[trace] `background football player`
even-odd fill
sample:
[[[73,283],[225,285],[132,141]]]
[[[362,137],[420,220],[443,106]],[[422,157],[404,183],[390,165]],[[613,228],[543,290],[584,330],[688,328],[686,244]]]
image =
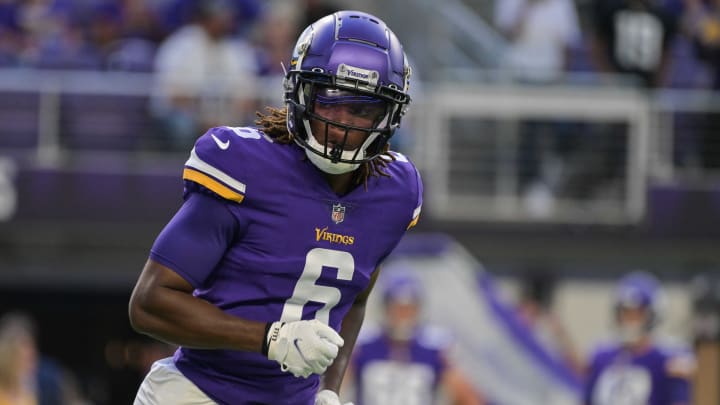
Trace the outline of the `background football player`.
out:
[[[423,293],[420,281],[408,270],[399,270],[388,268],[388,277],[383,286],[383,299],[384,318],[382,328],[369,328],[363,331],[354,353],[349,375],[353,377],[357,405],[430,405],[435,403],[441,391],[453,405],[479,405],[483,403],[478,394],[457,368],[453,366],[449,353],[452,341],[448,331],[422,324],[420,320]]]
[[[600,349],[594,354],[590,365],[585,391],[585,404],[590,405],[690,405],[690,381],[694,368],[694,358],[688,350],[664,347],[655,341],[652,332],[660,320],[662,301],[662,297],[659,282],[652,275],[642,272],[633,272],[620,279],[615,298],[616,319],[619,342]]]

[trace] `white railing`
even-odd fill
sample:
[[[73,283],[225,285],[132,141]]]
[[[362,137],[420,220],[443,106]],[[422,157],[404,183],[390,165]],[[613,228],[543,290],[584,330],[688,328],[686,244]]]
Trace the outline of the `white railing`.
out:
[[[720,94],[712,91],[664,90],[654,93],[650,100],[653,113],[653,126],[652,130],[654,143],[651,147],[651,171],[653,181],[672,184],[685,183],[696,188],[717,187],[720,177]],[[715,164],[710,164],[704,160],[713,160]]]
[[[0,96],[5,98],[5,104],[0,98],[0,114],[3,108],[17,109],[12,104],[12,95],[22,94],[37,96],[37,101],[33,112],[36,119],[37,133],[32,135],[37,146],[32,150],[8,150],[0,140],[0,152],[22,153],[33,157],[36,164],[51,167],[67,160],[68,153],[76,151],[63,145],[63,139],[69,135],[64,128],[66,121],[63,96],[88,97],[126,98],[130,101],[147,103],[146,117],[131,116],[127,120],[142,118],[147,122],[140,123],[145,131],[141,134],[129,134],[127,135],[148,139],[159,136],[157,129],[149,127],[153,119],[150,111],[153,97],[157,89],[154,75],[146,73],[109,72],[87,71],[60,71],[17,69],[0,69]],[[259,105],[279,105],[282,101],[281,79],[274,77],[260,78],[248,77],[250,85],[240,94],[204,94],[198,97],[199,103],[198,111],[217,116],[227,112],[228,106],[240,99],[255,101]],[[113,114],[112,107],[101,107],[102,113]],[[93,153],[111,153],[114,151],[97,149]],[[0,123],[0,138],[6,135],[1,132],[4,127]],[[143,154],[143,150],[135,150],[131,152]]]
[[[647,171],[648,142],[651,114],[647,97],[635,90],[579,87],[530,87],[507,85],[468,85],[447,84],[433,86],[428,89],[419,115],[414,122],[419,138],[414,155],[418,158],[429,192],[426,197],[433,215],[442,219],[461,220],[539,221],[584,223],[621,223],[639,221],[644,214]],[[581,199],[553,197],[552,206],[535,209],[526,205],[519,185],[518,162],[521,142],[517,124],[528,119],[552,122],[571,121],[590,125],[597,124],[624,123],[627,127],[624,151],[627,156],[620,180],[623,187],[617,198]],[[485,120],[485,128],[496,129],[490,133],[477,133],[494,149],[489,154],[481,145],[473,150],[465,150],[456,161],[451,159],[455,137],[450,128],[453,121],[460,119]],[[485,161],[491,161],[493,166],[485,168],[484,173],[491,176],[489,187],[472,189],[452,189],[453,175],[463,170],[454,170],[464,166],[481,165]]]
[[[414,102],[395,145],[403,147],[421,169],[426,187],[426,214],[442,220],[620,224],[641,221],[645,212],[648,182],[682,182],[692,173],[694,182],[712,178],[712,171],[689,167],[676,159],[677,136],[673,120],[678,112],[720,113],[720,102],[708,92],[668,92],[648,93],[628,87],[586,86],[524,86],[505,81],[496,84],[437,83],[415,86]],[[37,164],[50,167],[75,159],[83,159],[85,150],[94,155],[150,155],[153,161],[165,151],[146,151],[140,146],[128,151],[93,147],[75,150],[63,140],[69,135],[63,114],[66,95],[152,98],[153,75],[86,72],[46,72],[0,69],[0,116],[9,117],[20,107],[12,105],[12,94],[35,94],[38,101],[28,109],[36,109],[29,116],[37,120],[34,147],[11,151],[2,141],[4,134],[0,131],[0,155],[24,154]],[[568,135],[575,148],[550,159],[534,156],[542,163],[522,160],[528,135],[522,128],[530,120],[552,124],[572,122],[574,126]],[[530,164],[544,166],[540,171],[576,170],[576,176],[567,188],[544,194],[529,192],[522,175]],[[243,97],[256,101],[255,106],[280,103],[280,83],[276,78],[255,86]],[[579,168],[614,172],[611,185],[583,195],[574,192],[594,181],[592,176],[585,178]],[[608,148],[602,137],[614,137],[615,148]],[[149,130],[138,136],[152,137],[158,134]]]

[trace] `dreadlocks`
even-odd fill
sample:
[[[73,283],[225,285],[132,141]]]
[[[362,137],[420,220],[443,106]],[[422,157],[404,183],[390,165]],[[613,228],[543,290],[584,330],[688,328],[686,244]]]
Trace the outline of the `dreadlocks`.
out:
[[[264,114],[260,112],[255,112],[258,118],[255,122],[259,129],[272,139],[281,144],[289,144],[293,142],[293,136],[287,129],[287,112],[286,108],[281,108],[267,107],[268,113]],[[389,153],[389,142],[385,146],[382,154],[376,158],[364,163],[360,165],[356,184],[363,184],[367,190],[367,182],[370,177],[391,177],[385,170],[389,162],[395,160],[395,157]]]

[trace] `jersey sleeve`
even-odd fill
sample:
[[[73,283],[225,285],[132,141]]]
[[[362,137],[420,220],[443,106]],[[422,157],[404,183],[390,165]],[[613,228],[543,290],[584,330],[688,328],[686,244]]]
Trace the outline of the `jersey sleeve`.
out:
[[[150,258],[176,272],[195,288],[202,286],[219,262],[230,244],[239,228],[239,224],[227,207],[227,203],[200,193],[194,193],[189,196],[176,214],[161,232],[151,249]]]
[[[407,157],[400,153],[394,151],[390,153],[394,156],[396,162],[409,167],[409,169],[412,173],[407,176],[409,180],[413,194],[413,209],[410,220],[407,226],[406,231],[413,227],[418,223],[423,203],[423,183],[419,172],[417,169]]]
[[[252,162],[252,142],[261,138],[260,133],[253,129],[247,128],[217,127],[211,129],[198,139],[185,164],[183,172],[183,179],[186,185],[186,194],[195,190],[197,185],[213,193],[222,199],[239,204],[245,199],[247,191],[247,183],[250,177],[256,175]]]
[[[412,219],[407,229],[409,229],[413,227],[417,224],[419,220],[423,202],[423,185],[420,176],[419,172],[415,168],[416,182],[417,199],[416,206],[412,214]]]
[[[696,360],[694,355],[690,349],[684,348],[671,348],[663,351],[666,357],[665,366],[665,371],[668,376],[668,393],[672,403],[691,403],[691,380],[696,370]]]
[[[590,405],[592,401],[593,392],[597,381],[601,361],[600,361],[602,350],[596,349],[590,356],[590,360],[586,372],[586,377],[584,382],[582,391],[583,405]]]

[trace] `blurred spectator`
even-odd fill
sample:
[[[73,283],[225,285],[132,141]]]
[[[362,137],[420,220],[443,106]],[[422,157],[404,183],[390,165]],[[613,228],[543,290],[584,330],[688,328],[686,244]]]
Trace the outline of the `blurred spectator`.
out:
[[[421,282],[410,274],[398,270],[389,274],[383,290],[384,319],[381,329],[366,328],[358,339],[348,373],[354,383],[357,405],[384,405],[433,404],[441,391],[454,405],[480,405],[482,401],[478,394],[458,369],[453,366],[449,353],[451,340],[447,332],[420,323],[420,315],[423,296]]]
[[[720,0],[685,0],[686,6],[686,12],[684,24],[684,30],[692,40],[695,47],[696,55],[707,64],[712,73],[712,90],[720,90]],[[699,155],[702,167],[716,169],[720,169],[720,137],[717,133],[720,129],[720,115],[709,113],[701,116],[697,125],[702,128],[699,135]]]
[[[38,405],[38,400],[35,389],[37,366],[37,355],[32,327],[29,321],[23,317],[16,315],[3,317],[0,321],[0,405]]]
[[[18,64],[19,58],[22,48],[23,37],[21,28],[18,19],[19,5],[13,0],[0,0],[0,66],[14,66]]]
[[[292,54],[294,44],[299,34],[298,22],[301,16],[300,11],[293,2],[281,1],[274,1],[255,28],[253,40],[257,50],[258,74],[264,78],[263,85],[267,88],[282,88],[282,82],[284,78],[284,72],[283,67],[288,70],[288,55]],[[284,94],[280,90],[261,94],[265,98],[264,105],[282,105]]]
[[[27,43],[21,56],[22,63],[34,67],[68,69],[96,69],[100,68],[100,62],[91,54],[87,44],[87,40],[82,28],[79,10],[67,2],[44,0],[31,0],[22,4],[19,14],[19,23],[25,34]]]
[[[532,269],[523,279],[520,297],[517,306],[518,316],[533,333],[542,345],[547,350],[570,369],[581,375],[584,368],[582,360],[575,346],[566,329],[552,309],[554,297],[555,281],[551,275],[541,269]]]
[[[678,24],[678,17],[657,0],[593,0],[593,21],[595,22],[593,42],[593,54],[598,68],[601,72],[626,74],[637,79],[640,84],[649,88],[665,86],[670,56],[670,49]]]
[[[162,3],[162,1],[150,2],[143,0],[122,0],[124,38],[130,38],[143,39],[155,43],[161,42],[165,38],[165,33],[162,26],[161,18],[162,8],[156,3]]]
[[[65,369],[54,361],[46,358],[40,354],[37,347],[35,326],[32,318],[20,313],[7,313],[0,318],[0,405],[52,405],[81,404],[82,400],[74,385],[74,381]]]
[[[152,72],[154,68],[154,63],[156,48],[156,44],[150,41],[140,38],[128,38],[114,42],[108,47],[105,62],[105,69],[112,71],[145,72]]]
[[[164,29],[168,32],[174,31],[189,23],[192,23],[196,17],[198,0],[162,0],[167,4],[162,8],[163,22]],[[229,0],[228,3],[234,9],[231,32],[235,35],[246,35],[248,28],[263,14],[265,2],[260,0]]]
[[[274,3],[264,15],[256,27],[255,42],[260,53],[259,60],[259,74],[266,76],[285,76],[280,63],[284,63],[286,68],[289,61],[287,59],[292,53],[295,41],[299,35],[299,12],[294,3],[281,1]]]
[[[536,82],[545,82],[560,78],[564,72],[567,64],[567,55],[571,47],[577,46],[580,38],[580,31],[576,9],[571,0],[502,0],[495,3],[495,24],[509,41],[509,47],[501,64],[522,80]]]
[[[325,16],[336,12],[343,9],[331,0],[303,0],[299,9],[303,10],[303,19],[299,22],[298,28],[306,27]],[[295,36],[299,36],[300,32],[297,32]]]
[[[59,19],[59,35],[40,36],[37,50],[31,61],[33,65],[43,68],[60,69],[120,70],[135,71],[151,71],[155,45],[140,36],[153,34],[142,31],[137,19],[140,12],[137,7],[126,9],[114,1],[106,0],[98,0],[85,7],[76,7],[63,14],[65,17]],[[133,16],[136,20],[129,20],[134,26],[126,25],[125,15]]]
[[[107,66],[107,60],[110,54],[116,51],[117,44],[121,41],[123,30],[123,11],[119,5],[114,2],[103,1],[92,8],[82,25],[87,27],[87,33],[89,53],[93,53],[99,62],[101,70]]]
[[[567,68],[570,49],[579,45],[580,39],[580,31],[576,8],[571,0],[502,0],[495,3],[495,24],[508,40],[509,46],[500,65],[510,71],[513,77],[525,83],[542,84],[561,79]],[[530,213],[539,216],[550,214],[565,156],[573,150],[569,147],[577,134],[568,134],[564,124],[545,119],[522,121],[519,128],[520,146],[518,167],[520,174],[520,192],[525,195],[526,205]]]
[[[686,13],[684,23],[684,30],[692,39],[696,47],[697,55],[711,67],[713,71],[713,81],[712,85],[714,89],[720,89],[720,0],[685,0],[686,4]]]
[[[649,89],[664,86],[667,82],[672,43],[675,35],[678,17],[672,14],[673,3],[656,0],[593,0],[591,10],[592,31],[591,52],[598,71],[612,75],[612,80],[616,80],[625,85],[634,85]],[[589,200],[622,198],[625,193],[625,171],[628,159],[629,129],[625,123],[597,123],[582,131],[588,135],[573,158],[568,174],[560,188],[570,197]]]
[[[694,355],[686,348],[671,347],[659,344],[652,332],[663,317],[663,298],[658,280],[648,273],[634,272],[623,277],[619,282],[614,299],[617,341],[599,349],[593,355],[588,372],[584,396],[586,405],[646,404],[651,405],[691,405],[690,380],[694,372],[695,364]]]
[[[193,143],[198,135],[207,128],[221,124],[230,125],[239,124],[251,118],[254,111],[251,102],[257,67],[255,52],[250,46],[241,40],[231,38],[231,31],[235,12],[232,4],[227,0],[201,0],[196,3],[196,21],[176,31],[160,45],[155,63],[156,77],[156,86],[153,98],[153,112],[167,135],[171,146],[184,149]]]

